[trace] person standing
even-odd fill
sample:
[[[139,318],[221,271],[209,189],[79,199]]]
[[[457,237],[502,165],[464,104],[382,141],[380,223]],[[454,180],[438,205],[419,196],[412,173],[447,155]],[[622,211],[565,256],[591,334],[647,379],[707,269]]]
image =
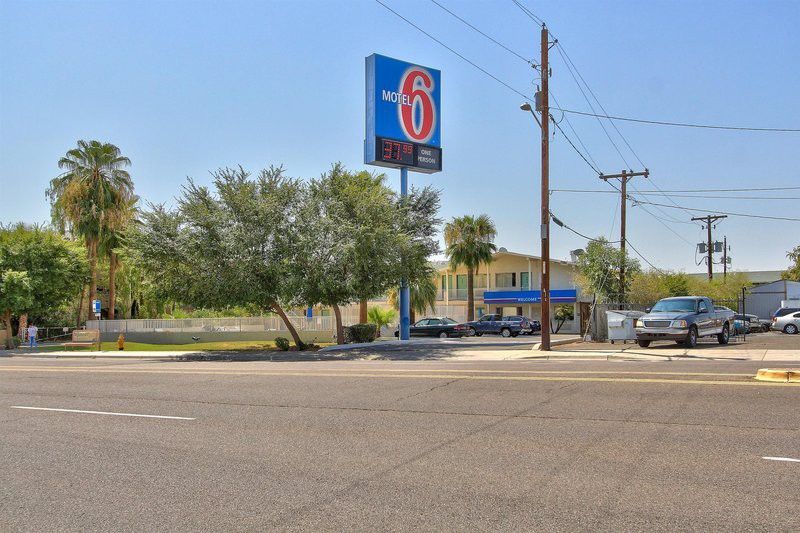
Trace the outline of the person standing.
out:
[[[27,329],[27,333],[29,340],[29,344],[30,348],[37,347],[37,340],[38,328],[32,322]]]

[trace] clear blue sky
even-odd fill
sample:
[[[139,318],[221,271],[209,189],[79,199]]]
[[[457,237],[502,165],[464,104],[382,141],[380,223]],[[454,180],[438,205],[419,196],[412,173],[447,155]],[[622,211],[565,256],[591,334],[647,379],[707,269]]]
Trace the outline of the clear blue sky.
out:
[[[134,161],[131,169],[139,196],[150,202],[171,202],[187,176],[207,182],[209,169],[236,164],[255,170],[270,164],[284,164],[292,176],[314,177],[338,159],[352,168],[363,168],[364,102],[364,56],[377,52],[442,69],[444,173],[432,175],[411,174],[413,185],[434,184],[443,191],[443,217],[484,212],[496,219],[499,244],[512,250],[538,254],[539,141],[533,118],[518,110],[519,98],[370,0],[250,2],[151,1],[67,2],[2,0],[0,12],[0,221],[46,222],[50,215],[44,194],[48,181],[58,173],[56,162],[80,138],[114,142]],[[800,127],[800,71],[798,67],[800,2],[719,2],[531,2],[525,3],[547,22],[609,113],[646,118],[756,126]],[[741,133],[620,124],[620,128],[662,189],[797,186],[800,134]],[[384,1],[517,89],[531,92],[535,75],[523,62],[487,41],[427,0]],[[748,270],[786,268],[785,252],[800,243],[800,223],[730,217],[719,225],[716,236],[728,235],[736,268]],[[525,56],[538,56],[539,29],[509,1],[439,1]],[[697,272],[694,250],[639,207],[630,207],[629,241],[658,266]],[[617,196],[552,194],[552,211],[582,233],[609,236]],[[551,187],[600,189],[605,187],[557,133],[551,148]],[[571,117],[572,123],[603,172],[618,172],[625,166],[594,118]],[[686,206],[799,217],[799,202],[688,199]],[[551,88],[564,108],[589,110],[563,62],[553,50]],[[586,245],[582,239],[553,226],[553,257],[567,258],[569,250]],[[697,225],[666,223],[693,243],[704,239]],[[664,208],[669,215],[686,221],[686,212]],[[632,167],[640,166],[617,138]],[[397,186],[399,171],[388,171],[391,183]],[[651,185],[639,178],[636,187],[653,190]]]

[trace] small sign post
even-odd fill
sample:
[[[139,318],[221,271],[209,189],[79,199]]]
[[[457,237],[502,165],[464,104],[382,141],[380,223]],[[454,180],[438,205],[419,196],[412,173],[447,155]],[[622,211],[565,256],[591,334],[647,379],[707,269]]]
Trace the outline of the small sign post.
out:
[[[405,200],[408,193],[408,170],[430,174],[442,171],[441,126],[441,71],[376,54],[366,57],[366,132],[364,145],[365,164],[401,169],[401,199]],[[408,280],[402,279],[399,292],[400,315],[399,340],[410,340],[410,292]]]
[[[101,315],[101,301],[99,300],[93,300],[92,304],[94,316],[99,320]]]

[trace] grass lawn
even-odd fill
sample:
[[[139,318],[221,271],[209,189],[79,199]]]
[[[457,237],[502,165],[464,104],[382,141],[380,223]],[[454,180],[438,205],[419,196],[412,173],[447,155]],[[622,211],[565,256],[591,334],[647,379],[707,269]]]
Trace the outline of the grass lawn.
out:
[[[202,342],[187,344],[151,344],[125,341],[125,351],[226,351],[230,350],[241,351],[253,351],[276,350],[275,342],[270,341],[238,341],[216,342]],[[110,342],[102,342],[101,347],[102,351],[118,351],[117,343],[114,341]]]

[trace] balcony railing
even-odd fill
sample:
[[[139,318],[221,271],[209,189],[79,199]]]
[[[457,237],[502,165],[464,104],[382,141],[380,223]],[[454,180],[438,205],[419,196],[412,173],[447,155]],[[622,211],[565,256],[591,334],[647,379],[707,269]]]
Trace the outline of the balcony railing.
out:
[[[440,289],[437,294],[437,301],[444,301],[447,294],[447,300],[453,300],[458,301],[462,300],[467,301],[467,289],[454,289],[452,288],[448,290]],[[488,289],[486,288],[474,288],[474,294],[475,300],[482,300],[485,291],[523,291],[532,290],[527,287],[518,287],[492,287]]]

